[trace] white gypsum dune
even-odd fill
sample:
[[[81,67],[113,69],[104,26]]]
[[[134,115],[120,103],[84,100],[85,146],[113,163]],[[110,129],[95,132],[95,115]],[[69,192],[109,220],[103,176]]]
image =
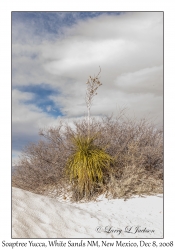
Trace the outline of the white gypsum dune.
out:
[[[133,198],[125,201],[122,199],[113,199],[109,200],[101,196],[97,201],[82,203],[74,203],[61,201],[51,198],[26,191],[16,188],[12,188],[12,237],[15,238],[163,238],[163,195],[140,197]]]

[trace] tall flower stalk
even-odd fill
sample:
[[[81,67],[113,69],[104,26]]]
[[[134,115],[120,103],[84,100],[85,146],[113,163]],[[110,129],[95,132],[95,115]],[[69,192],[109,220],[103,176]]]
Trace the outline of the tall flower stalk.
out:
[[[97,96],[97,91],[98,87],[102,85],[102,84],[99,79],[99,76],[101,72],[101,67],[99,73],[95,76],[94,77],[90,76],[89,77],[87,83],[86,81],[87,86],[86,97],[85,97],[87,109],[88,110],[87,114],[88,126],[88,137],[89,139],[90,127],[90,111],[92,104],[93,99],[96,94]]]

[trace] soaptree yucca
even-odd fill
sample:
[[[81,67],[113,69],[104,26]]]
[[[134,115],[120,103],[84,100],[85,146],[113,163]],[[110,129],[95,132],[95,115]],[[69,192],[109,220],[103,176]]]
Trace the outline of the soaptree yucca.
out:
[[[74,146],[75,151],[70,157],[67,163],[67,167],[66,172],[70,179],[73,184],[73,188],[76,199],[80,199],[84,198],[87,199],[92,198],[94,192],[98,185],[102,184],[104,177],[103,172],[109,168],[112,161],[113,160],[111,156],[105,152],[105,150],[101,148],[96,146],[94,142],[96,138],[90,134],[90,110],[92,103],[93,98],[97,93],[98,87],[102,85],[99,79],[99,75],[101,71],[101,67],[99,72],[96,76],[92,77],[90,76],[86,84],[87,84],[86,100],[86,104],[88,111],[88,119],[87,136],[82,136],[78,134],[72,137],[72,142]]]
[[[104,179],[104,172],[109,171],[110,165],[113,161],[113,159],[110,155],[106,153],[104,149],[95,146],[94,142],[96,138],[92,136],[85,137],[77,135],[72,138],[72,142],[74,146],[74,153],[70,157],[67,163],[66,173],[69,177],[73,185],[74,195],[76,200],[79,200],[83,198],[87,199],[91,198],[99,186],[103,183]]]

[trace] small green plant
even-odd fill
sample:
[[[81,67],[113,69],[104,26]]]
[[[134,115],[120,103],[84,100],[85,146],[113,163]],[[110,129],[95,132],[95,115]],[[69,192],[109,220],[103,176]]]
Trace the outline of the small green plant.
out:
[[[85,137],[76,135],[78,136],[72,138],[72,142],[75,148],[75,152],[72,154],[67,163],[66,173],[69,177],[75,188],[76,196],[77,194],[77,199],[81,199],[83,197],[86,199],[90,198],[98,185],[103,183],[104,177],[103,172],[110,169],[110,165],[113,161],[113,158],[102,149],[94,145],[94,141],[97,137]]]

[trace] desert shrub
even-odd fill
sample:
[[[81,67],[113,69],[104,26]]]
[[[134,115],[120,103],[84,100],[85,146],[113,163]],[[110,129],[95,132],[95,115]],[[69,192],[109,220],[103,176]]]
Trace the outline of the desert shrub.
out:
[[[52,196],[63,195],[68,192],[72,196],[72,200],[76,201],[84,198],[91,199],[104,192],[109,197],[129,197],[133,195],[150,194],[162,192],[163,184],[163,134],[162,130],[158,129],[150,123],[144,120],[138,121],[126,118],[125,116],[120,114],[120,119],[112,117],[103,117],[100,119],[91,119],[90,128],[88,133],[88,124],[86,119],[75,121],[73,126],[62,122],[56,127],[40,130],[41,140],[36,144],[30,144],[26,146],[17,165],[18,167],[12,179],[12,185],[33,192]],[[83,157],[86,153],[91,160],[87,162]],[[95,158],[91,157],[91,151],[96,150]],[[92,169],[92,173],[88,175],[85,170]],[[69,173],[68,175],[65,174],[66,168]],[[103,160],[107,156],[108,161]],[[79,175],[80,179],[74,178]],[[109,160],[113,158],[113,163]],[[90,139],[88,143],[88,135]],[[71,168],[67,168],[68,164]],[[99,157],[102,153],[102,158]],[[104,162],[106,163],[103,169]],[[110,161],[110,168],[108,167]],[[85,167],[83,172],[83,165]]]
[[[127,166],[123,167],[122,172],[122,174],[118,176],[118,178],[117,179],[115,175],[110,175],[110,181],[107,183],[106,188],[106,197],[117,198],[122,198],[127,199],[133,196],[153,195],[163,193],[163,182],[162,173],[163,173],[161,169],[151,172],[142,167],[134,166],[136,165],[130,165],[132,166]]]
[[[65,145],[64,134],[62,134],[62,125],[61,121],[57,128],[50,128],[46,130],[40,130],[39,134],[43,138],[36,144],[30,144],[26,146],[23,150],[19,160],[16,164],[17,167],[15,173],[12,177],[12,185],[35,193],[42,193],[49,189],[49,192],[57,190],[57,194],[61,194],[61,189],[66,183],[64,180],[64,167],[66,163],[66,160],[70,154],[71,148],[67,148],[67,145]]]

